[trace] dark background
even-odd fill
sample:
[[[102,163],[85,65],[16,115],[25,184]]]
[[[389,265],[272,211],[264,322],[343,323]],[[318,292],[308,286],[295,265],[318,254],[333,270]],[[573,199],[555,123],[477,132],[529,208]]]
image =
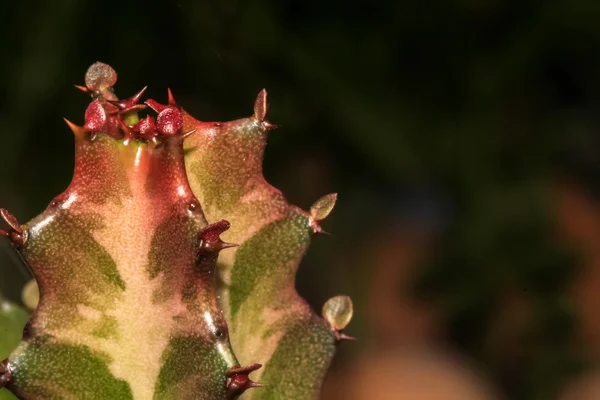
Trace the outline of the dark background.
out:
[[[324,226],[334,237],[317,237],[298,275],[298,289],[318,309],[332,294],[349,293],[355,301],[355,317],[347,332],[361,340],[342,347],[322,396],[328,399],[450,399],[483,399],[486,395],[459,395],[460,391],[483,387],[490,395],[518,399],[600,399],[600,382],[592,372],[600,356],[600,140],[598,129],[600,101],[600,2],[593,0],[513,1],[496,0],[335,2],[305,1],[60,1],[2,2],[0,36],[0,203],[24,222],[40,212],[69,183],[73,161],[73,138],[62,117],[81,124],[88,97],[74,89],[91,63],[103,60],[119,72],[118,94],[125,98],[149,84],[148,96],[164,101],[169,86],[185,109],[201,120],[227,120],[250,116],[255,95],[265,86],[269,94],[269,121],[283,126],[271,134],[265,161],[265,177],[305,210],[324,193],[339,192],[338,206]],[[6,242],[0,250],[0,289],[15,300],[29,276]]]

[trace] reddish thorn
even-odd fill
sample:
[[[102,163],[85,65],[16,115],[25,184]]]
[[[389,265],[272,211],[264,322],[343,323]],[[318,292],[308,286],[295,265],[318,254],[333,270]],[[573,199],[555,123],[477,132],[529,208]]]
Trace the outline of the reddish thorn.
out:
[[[317,221],[312,220],[311,223],[311,227],[313,231],[314,234],[320,234],[330,236],[332,236],[332,234],[322,229],[322,228]]]
[[[120,114],[124,114],[133,111],[141,111],[145,109],[146,109],[146,105],[142,104],[125,104],[121,101],[107,100],[107,102],[114,106],[116,106]]]
[[[158,113],[162,112],[164,110],[170,106],[166,105],[168,106],[163,105],[152,99],[148,99],[145,103],[147,105],[153,110]]]
[[[263,122],[265,119],[268,107],[267,100],[267,93],[264,88],[258,95],[255,101],[254,108],[254,116],[258,121]]]
[[[164,135],[171,136],[180,133],[183,127],[183,117],[181,111],[174,107],[169,106],[159,113],[156,120],[157,130],[160,133]]]
[[[9,234],[9,232],[5,230],[1,229],[0,230],[0,235],[3,236],[7,237]]]
[[[13,215],[7,210],[3,208],[0,208],[0,214],[2,217],[11,228],[17,233],[21,234],[24,232],[23,231],[15,216]]]
[[[268,131],[280,128],[281,126],[282,125],[273,124],[267,121],[263,121],[262,126],[263,124],[264,129]]]
[[[216,246],[219,252],[220,251],[228,248],[239,247],[239,244],[231,243],[221,241],[216,243]]]
[[[334,331],[334,334],[337,341],[355,341],[358,340],[354,337],[349,336],[345,334],[340,331]]]
[[[140,91],[128,99],[130,101],[136,103],[138,103],[144,93],[147,89],[148,86],[144,86]]]
[[[182,139],[186,139],[187,138],[193,134],[197,131],[197,129],[193,129],[193,130],[186,132],[181,135]]]
[[[223,241],[219,239],[217,242],[211,243],[201,240],[199,246],[199,255],[202,255],[204,253],[209,253],[213,254],[218,253],[223,250],[229,248],[236,247],[240,246],[238,244],[228,243]]]
[[[199,255],[202,255],[204,253],[210,253],[214,254],[219,252],[225,249],[239,246],[240,245],[224,242],[220,239],[216,242],[212,243],[205,241],[201,240],[199,246]]]
[[[125,102],[128,100],[106,100],[108,103],[117,107],[119,111],[123,109],[125,106]]]
[[[91,103],[86,110],[85,115],[85,121],[84,128],[90,130],[94,132],[98,132],[102,130],[105,126],[107,121],[107,114],[105,109],[99,101],[98,98]]]
[[[147,108],[145,104],[135,104],[121,111],[121,113],[127,113],[133,111],[141,111]]]
[[[139,101],[143,94],[147,90],[147,85],[139,91],[139,92],[127,99],[121,100],[107,100],[107,102],[117,107],[119,112],[123,114],[123,113],[127,113],[133,111],[139,111],[145,109],[146,105],[142,104],[138,104]]]
[[[65,118],[63,118],[69,127],[75,135],[75,136],[79,137],[83,137],[83,135],[89,130],[87,130],[83,127],[81,127],[71,122]]]
[[[228,391],[228,397],[234,399],[232,398],[237,398],[249,389],[254,388],[263,387],[266,385],[252,381],[247,375],[237,375],[233,377],[227,378],[226,387]]]
[[[177,105],[176,101],[170,88],[168,88],[168,102],[169,106],[176,107]]]
[[[228,376],[226,386],[230,398],[236,398],[242,394],[248,389],[253,388],[263,387],[266,385],[252,381],[248,375],[262,366],[259,364],[254,364],[247,367],[238,367],[230,369],[227,373]]]
[[[91,93],[90,92],[90,91],[87,87],[78,85],[74,85],[74,87],[87,94]]]

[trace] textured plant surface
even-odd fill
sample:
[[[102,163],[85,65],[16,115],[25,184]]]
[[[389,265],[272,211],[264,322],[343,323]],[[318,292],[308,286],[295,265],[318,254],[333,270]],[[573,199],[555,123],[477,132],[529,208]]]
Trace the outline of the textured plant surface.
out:
[[[112,89],[117,77],[111,67],[97,62],[88,71],[83,91],[93,95],[82,127],[68,123],[75,135],[75,175],[66,191],[54,199],[43,213],[23,226],[7,211],[1,210],[9,229],[3,231],[21,255],[39,284],[40,302],[26,326],[22,342],[0,366],[0,384],[24,399],[231,399],[258,385],[249,379],[249,373],[267,386],[244,394],[251,399],[315,399],[319,394],[320,386],[338,342],[347,337],[341,332],[351,318],[352,306],[347,297],[335,297],[324,305],[325,320],[315,315],[294,289],[295,272],[313,234],[322,231],[318,223],[331,212],[337,196],[324,196],[307,213],[287,203],[282,194],[264,180],[261,167],[267,132],[274,127],[266,121],[266,91],[259,93],[252,117],[227,123],[208,123],[195,120],[178,106],[170,92],[167,106],[149,99],[146,104],[159,115],[142,118],[137,114],[147,106],[139,103],[143,91],[126,100],[118,100]]]

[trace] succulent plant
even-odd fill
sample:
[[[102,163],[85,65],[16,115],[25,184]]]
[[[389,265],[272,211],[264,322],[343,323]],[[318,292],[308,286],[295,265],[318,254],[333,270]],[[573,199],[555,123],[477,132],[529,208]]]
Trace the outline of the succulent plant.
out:
[[[118,100],[113,90],[118,74],[109,66],[98,62],[88,69],[84,86],[77,87],[92,96],[82,127],[67,121],[75,137],[75,170],[71,184],[38,216],[23,226],[5,209],[0,211],[9,228],[0,232],[10,240],[32,272],[39,285],[40,301],[24,330],[23,340],[0,366],[0,383],[22,399],[228,399],[242,396],[249,399],[315,399],[339,341],[350,338],[342,332],[352,316],[352,304],[346,296],[333,297],[324,307],[324,319],[316,316],[294,288],[296,270],[313,234],[322,232],[319,222],[331,212],[337,195],[326,195],[307,212],[287,203],[281,192],[269,185],[261,172],[267,132],[275,127],[266,120],[267,92],[259,92],[252,117],[227,123],[199,122],[179,107],[170,91],[166,106],[153,100],[140,104],[144,89],[126,100]],[[138,116],[148,106],[157,116]]]

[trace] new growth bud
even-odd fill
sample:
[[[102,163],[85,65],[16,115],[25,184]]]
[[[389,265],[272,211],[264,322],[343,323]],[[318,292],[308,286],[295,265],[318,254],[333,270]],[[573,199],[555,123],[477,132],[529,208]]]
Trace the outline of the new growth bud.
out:
[[[328,300],[323,306],[322,315],[328,323],[331,329],[335,333],[337,340],[356,340],[353,338],[346,335],[342,332],[350,322],[353,314],[353,305],[350,296],[337,296]]]
[[[100,62],[95,62],[87,71],[85,77],[85,87],[75,85],[77,88],[91,95],[95,98],[101,98],[107,100],[117,100],[112,90],[117,81],[117,72],[110,66]]]
[[[137,93],[131,97],[127,99],[123,100],[108,100],[109,103],[117,107],[120,114],[126,114],[133,111],[140,111],[146,108],[146,104],[139,104],[139,101],[146,90],[148,86],[146,86]]]
[[[265,89],[262,89],[259,93],[255,101],[254,106],[254,118],[262,125],[265,130],[269,130],[278,128],[278,125],[272,124],[265,119],[268,108],[267,97],[267,93]]]
[[[337,199],[337,193],[333,193],[324,196],[315,202],[312,206],[309,213],[310,215],[310,224],[312,228],[314,233],[329,234],[323,230],[320,225],[320,221],[324,220],[330,214],[334,207],[336,203]]]
[[[102,91],[111,88],[116,84],[117,78],[117,74],[115,70],[110,66],[101,62],[97,62],[92,65],[88,69],[85,76],[85,80],[86,88],[91,91]]]

